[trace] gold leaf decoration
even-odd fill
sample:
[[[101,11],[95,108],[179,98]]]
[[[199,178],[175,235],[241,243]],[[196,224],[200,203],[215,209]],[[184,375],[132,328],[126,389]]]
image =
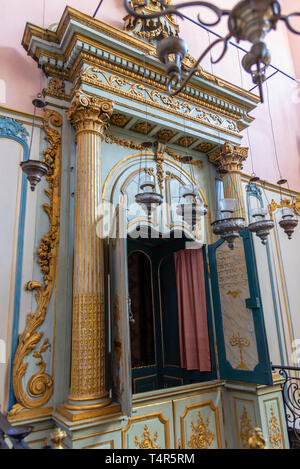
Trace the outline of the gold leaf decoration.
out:
[[[277,417],[275,416],[273,407],[272,405],[270,409],[271,415],[271,416],[269,420],[269,439],[272,449],[281,449],[282,447],[282,442],[280,426],[278,422]]]
[[[205,423],[199,410],[197,424],[195,425],[193,421],[191,424],[192,431],[192,435],[188,442],[188,447],[191,449],[208,449],[211,445],[216,435],[208,428],[210,422],[209,417]]]
[[[39,351],[35,350],[45,333],[36,331],[44,322],[54,285],[56,259],[59,240],[60,216],[60,195],[59,188],[61,148],[61,136],[57,128],[62,126],[62,117],[56,110],[45,110],[43,125],[49,146],[44,152],[43,162],[49,167],[46,179],[50,187],[45,192],[50,201],[49,205],[44,203],[43,207],[49,218],[49,231],[42,239],[37,254],[43,277],[43,283],[32,281],[28,282],[25,288],[29,291],[34,291],[37,305],[35,313],[28,314],[24,332],[19,335],[18,344],[13,363],[13,386],[15,397],[17,402],[8,414],[10,418],[15,416],[23,410],[43,407],[51,398],[53,391],[53,379],[46,371],[46,364],[43,358],[43,353],[47,351],[50,346],[48,339],[45,339]],[[39,369],[27,382],[27,394],[24,388],[23,379],[28,367],[28,362],[24,362],[25,357],[29,356],[33,352],[33,358],[38,359],[37,365]]]
[[[246,407],[244,405],[243,409],[243,413],[241,417],[240,426],[240,436],[242,444],[243,449],[249,449],[249,440],[253,431],[253,427],[247,413]]]
[[[140,449],[160,449],[159,445],[157,444],[158,434],[157,432],[155,433],[153,438],[151,438],[151,434],[149,430],[148,425],[145,425],[144,430],[141,441],[139,440],[138,436],[135,436],[135,446]]]

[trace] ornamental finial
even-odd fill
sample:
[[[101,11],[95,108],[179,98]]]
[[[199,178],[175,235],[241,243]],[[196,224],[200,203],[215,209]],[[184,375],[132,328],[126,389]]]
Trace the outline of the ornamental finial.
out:
[[[153,40],[159,40],[171,36],[177,36],[179,32],[179,27],[174,18],[174,15],[168,15],[153,19],[146,19],[136,18],[128,14],[124,18],[125,23],[124,30],[135,35],[142,39],[145,39],[151,42]],[[161,12],[165,9],[158,0],[130,0],[130,6],[138,13],[147,15]],[[171,0],[165,0],[164,3],[169,6],[173,4]]]

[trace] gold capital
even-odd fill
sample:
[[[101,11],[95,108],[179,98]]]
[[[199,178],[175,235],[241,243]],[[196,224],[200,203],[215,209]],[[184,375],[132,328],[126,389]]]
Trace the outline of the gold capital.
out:
[[[248,155],[248,148],[233,144],[229,142],[225,142],[221,147],[221,148],[209,154],[209,158],[210,162],[217,166],[219,170],[220,169],[226,170],[230,172],[240,172],[243,168],[243,162],[247,159]]]
[[[95,133],[103,137],[104,132],[108,126],[110,121],[114,106],[114,102],[108,99],[89,95],[77,89],[72,106],[67,112],[67,116],[76,131],[76,135],[83,132]]]

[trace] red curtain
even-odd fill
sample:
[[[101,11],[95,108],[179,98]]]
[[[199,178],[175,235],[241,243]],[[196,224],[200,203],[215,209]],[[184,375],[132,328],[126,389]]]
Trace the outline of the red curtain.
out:
[[[211,365],[209,341],[206,299],[205,281],[203,257],[202,249],[190,250],[182,250],[174,253],[176,276],[178,302],[181,367],[190,370],[211,371]]]

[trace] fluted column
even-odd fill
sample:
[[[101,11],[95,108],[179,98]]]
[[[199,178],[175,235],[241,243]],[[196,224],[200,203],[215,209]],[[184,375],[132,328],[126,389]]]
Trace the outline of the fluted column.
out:
[[[244,199],[241,176],[241,172],[243,168],[243,162],[248,158],[248,148],[238,146],[226,141],[221,147],[221,148],[209,154],[209,160],[219,168],[217,169],[224,170],[224,174],[222,175],[224,191],[224,198],[233,198],[237,199],[237,204],[233,216],[246,218],[245,204]]]
[[[108,125],[113,109],[113,102],[109,100],[87,95],[79,90],[76,94],[72,107],[66,115],[76,130],[77,151],[76,158],[76,177],[74,231],[74,262],[73,295],[72,342],[71,373],[71,388],[68,401],[64,406],[68,409],[76,411],[98,409],[106,406],[109,402],[105,379],[105,306],[103,241],[97,234],[102,187],[102,159],[101,150],[104,131]]]

